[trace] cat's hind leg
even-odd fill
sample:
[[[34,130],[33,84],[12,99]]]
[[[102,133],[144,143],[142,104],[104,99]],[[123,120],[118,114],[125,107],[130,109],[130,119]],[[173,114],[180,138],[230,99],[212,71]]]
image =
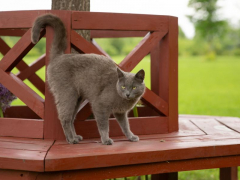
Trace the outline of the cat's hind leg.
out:
[[[75,144],[79,142],[80,140],[79,138],[75,136],[75,129],[73,132],[72,124],[72,120],[74,116],[75,108],[77,104],[78,97],[76,92],[75,91],[68,88],[68,91],[65,91],[64,93],[56,95],[57,99],[56,104],[59,118],[65,135],[67,142],[71,144]]]
[[[73,136],[79,140],[80,141],[84,140],[82,139],[84,138],[80,135],[77,135],[75,130],[74,123],[76,116],[79,110],[80,106],[82,102],[83,101],[81,97],[79,97],[77,101],[77,104],[76,104],[72,120],[71,125],[72,130],[73,134]]]

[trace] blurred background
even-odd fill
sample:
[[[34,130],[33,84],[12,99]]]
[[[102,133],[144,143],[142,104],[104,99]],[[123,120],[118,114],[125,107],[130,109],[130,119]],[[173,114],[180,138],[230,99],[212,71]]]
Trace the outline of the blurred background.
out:
[[[108,12],[131,13],[145,14],[168,15],[177,16],[179,20],[179,114],[185,114],[214,115],[221,116],[231,116],[240,117],[240,18],[240,0],[139,0],[90,0],[90,11],[97,12]],[[96,39],[97,43],[118,63],[138,44],[142,38],[110,38],[106,39]],[[13,0],[1,1],[0,11],[23,10],[51,9],[51,0],[20,0],[22,1]],[[184,180],[195,180],[218,179],[219,175],[218,169],[184,172],[179,173],[179,179]],[[24,59],[29,65],[40,56],[45,53],[45,41],[43,38],[33,50],[32,49]],[[146,56],[142,62],[132,71],[134,72],[143,67],[147,73],[146,84],[150,88],[150,57]],[[19,37],[2,37],[11,48],[18,40]],[[36,73],[43,79],[45,79],[45,71],[43,68]],[[24,104],[18,99],[13,101],[13,105],[22,105]],[[27,81],[24,82],[34,89],[33,85]],[[12,73],[18,72],[15,68]],[[36,90],[42,97],[44,96]],[[136,180],[136,177],[131,178]]]

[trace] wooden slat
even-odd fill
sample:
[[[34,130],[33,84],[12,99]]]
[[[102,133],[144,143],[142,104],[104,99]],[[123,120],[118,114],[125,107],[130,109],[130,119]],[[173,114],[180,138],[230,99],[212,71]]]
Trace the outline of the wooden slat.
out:
[[[207,118],[209,119],[191,119],[191,121],[207,134],[212,135],[238,135],[239,133],[228,128],[224,125],[220,123],[214,119],[213,119]]]
[[[91,30],[91,38],[111,38],[128,37],[144,37],[147,33],[149,31],[119,31],[103,30]],[[1,30],[0,32],[1,34]]]
[[[146,140],[135,143],[131,142],[117,142],[112,146],[104,146],[100,144],[87,144],[69,145],[64,145],[52,146],[46,158],[46,171],[52,171],[89,168],[106,167],[122,165],[138,164],[145,163],[162,162],[166,161],[177,160],[201,158],[210,158],[214,157],[235,155],[239,153],[240,145],[238,139],[224,139],[216,141],[211,139],[200,142],[201,141],[191,141],[183,142],[175,141],[171,142],[171,141],[162,142],[159,140]],[[80,163],[82,162],[88,162],[86,163]]]
[[[100,51],[93,45],[85,39],[80,35],[78,34],[73,30],[71,30],[71,42],[74,47],[81,51],[85,53],[93,53],[103,55],[105,55]]]
[[[31,75],[35,74],[35,72],[42,68],[45,64],[45,54],[41,56],[27,68],[22,71],[20,71],[17,75],[18,78],[22,80],[24,80],[31,76]]]
[[[166,31],[168,28],[168,17],[166,16],[143,15],[130,14],[110,13],[86,12],[73,12],[72,15],[72,28],[75,29],[89,29],[89,30],[93,29],[114,30],[130,30],[151,31],[159,30],[162,31]]]
[[[155,94],[159,95],[159,85],[160,87],[159,83],[160,83],[159,79],[165,79],[166,82],[167,80],[167,79],[163,77],[162,77],[161,73],[165,73],[167,70],[167,68],[162,68],[160,62],[161,62],[160,59],[161,56],[159,51],[160,49],[160,43],[157,43],[152,49],[150,53],[151,61],[151,79],[151,89]],[[168,89],[163,87],[160,89],[164,89],[167,93]],[[166,102],[167,98],[163,97]]]
[[[2,59],[0,62],[0,68],[4,71],[11,71],[22,59],[22,58],[36,45],[31,42],[31,27],[22,37],[7,53]],[[45,31],[41,31],[40,35],[40,39],[45,33]]]
[[[201,135],[206,135],[205,133],[190,121],[190,120],[182,118],[183,119],[179,119],[179,131],[170,133],[169,134],[179,133],[186,134],[186,136]],[[183,136],[182,134],[181,136]]]
[[[37,144],[45,147],[46,146],[50,147],[53,144],[54,140],[46,139],[38,139],[30,138],[14,137],[0,137],[0,142],[12,142],[17,143],[32,144]]]
[[[44,152],[48,151],[49,147],[50,146],[44,146],[40,144],[23,143],[10,142],[6,141],[0,141],[0,148],[5,149],[13,149],[24,150],[39,151],[46,151]]]
[[[131,127],[132,132],[138,135],[151,134],[166,133],[167,131],[167,120],[169,120],[165,117],[141,117],[137,118],[129,118],[129,122]],[[96,122],[95,120],[89,120],[85,121],[79,121],[75,123],[75,128],[77,133],[83,136],[83,138],[93,138],[100,137],[99,134]],[[111,137],[122,136],[123,136],[123,134],[116,120],[112,118],[113,119],[109,119],[109,126],[110,132],[109,132]]]
[[[148,54],[151,50],[164,36],[167,32],[168,31],[164,31],[162,32],[158,32],[148,33],[138,45],[129,53],[119,65],[123,71],[129,72],[132,71],[135,66]]]
[[[169,87],[167,88],[169,92],[169,96],[168,100],[169,106],[169,132],[177,131],[179,129],[178,124],[178,18],[176,17],[171,17],[170,15],[169,20],[169,30],[168,34],[169,42],[169,60],[168,58],[169,66],[169,72],[168,70],[169,75],[168,77]]]
[[[218,121],[229,128],[231,128],[231,129],[240,133],[240,118],[216,118],[217,122]]]
[[[46,99],[45,104],[45,108],[44,129],[44,138],[47,139],[65,139],[63,132],[62,127],[58,118],[56,107],[52,94],[49,89],[48,83],[47,83],[46,84],[45,89],[45,99]],[[67,48],[64,53],[71,53],[71,46],[70,42],[71,36],[71,11],[46,11],[46,12],[55,14],[56,15],[62,20],[65,26],[67,33]],[[50,60],[49,57],[50,50],[52,46],[52,43],[54,32],[52,28],[48,26],[47,28],[46,26],[46,70]],[[46,74],[46,81],[47,82],[47,73]]]
[[[77,179],[81,178],[82,180],[86,180],[91,179],[98,180],[114,178],[117,178],[133,176],[139,176],[147,174],[153,174],[170,172],[185,171],[197,170],[204,169],[210,169],[228,166],[232,164],[236,165],[240,165],[240,156],[232,156],[228,157],[218,157],[212,158],[196,159],[176,161],[171,161],[156,163],[152,163],[142,164],[123,166],[119,166],[103,168],[89,169],[70,171],[59,172],[60,177],[59,180],[64,180]]]
[[[163,99],[158,96],[153,92],[147,88],[146,88],[145,92],[142,98],[142,99],[144,102],[145,103],[149,106],[154,108],[155,110],[161,114],[163,114],[167,116],[169,112],[168,111],[168,103],[166,103]]]
[[[33,74],[28,78],[31,83],[43,94],[45,93],[45,84],[43,80],[38,76],[35,73]],[[8,54],[7,53],[11,48],[0,38],[0,52],[4,55]],[[29,67],[28,66],[22,59],[16,66],[16,68],[20,71],[22,71]]]
[[[33,136],[32,135],[30,140],[29,138],[7,137],[0,137],[0,169],[6,169],[11,169],[42,172],[44,171],[44,160],[47,152],[52,145],[54,141],[53,140],[31,139],[36,137]],[[22,134],[26,134],[28,130],[33,133],[33,131],[38,131],[39,127],[35,126],[29,126],[34,120],[27,122],[29,120],[22,120],[22,122],[18,119],[5,119],[13,124],[8,123],[9,127],[4,126],[8,130],[15,131],[21,131]],[[0,180],[3,175],[0,170]],[[22,127],[24,126],[20,124],[28,124],[28,126]],[[42,124],[37,125],[43,127],[43,122]],[[25,178],[20,176],[19,176],[20,179]],[[0,123],[0,128],[3,125]],[[11,129],[12,126],[16,129]],[[18,127],[18,130],[14,127]]]
[[[10,73],[5,73],[1,68],[0,71],[0,77],[1,75],[0,83],[1,83],[15,95],[20,99],[30,108],[39,116],[43,119],[44,119],[44,100],[37,94],[25,84],[18,78],[14,75]]]
[[[36,179],[38,175],[38,173],[34,172],[23,171],[11,170],[6,170],[0,169],[0,179],[7,180],[20,180],[18,179],[25,180],[36,180]]]
[[[221,168],[220,171],[220,180],[238,180],[238,168],[236,167],[227,167],[225,168]]]
[[[7,108],[5,112],[4,113],[4,117],[10,118],[14,118],[31,119],[41,119],[38,115],[31,110],[28,106],[12,106],[8,108]]]
[[[0,29],[0,36],[23,36],[26,32],[28,29]]]
[[[10,136],[19,137],[38,138],[43,138],[43,121],[41,120],[30,119],[4,118],[0,118],[0,136]]]
[[[0,148],[0,169],[13,169],[20,170],[35,171],[39,172],[44,171],[44,160],[46,153],[47,152],[41,151],[30,151],[24,150],[10,149]]]
[[[151,176],[151,180],[178,180],[178,172],[175,172],[171,173],[166,173],[158,174],[154,174]]]
[[[42,15],[46,13],[45,10],[37,10],[33,11],[20,11],[22,12],[16,11],[10,11],[0,12],[0,28],[28,28],[32,27],[34,21],[37,17]]]

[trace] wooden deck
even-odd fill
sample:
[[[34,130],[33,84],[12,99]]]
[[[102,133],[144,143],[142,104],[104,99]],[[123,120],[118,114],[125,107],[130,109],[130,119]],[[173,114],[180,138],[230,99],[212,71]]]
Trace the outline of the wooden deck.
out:
[[[100,143],[99,139],[86,139],[79,144],[73,145],[68,145],[65,141],[59,140],[55,141],[51,140],[47,140],[11,137],[0,137],[0,179],[6,174],[12,172],[30,177],[44,178],[46,174],[51,177],[67,179],[71,176],[72,179],[101,179],[139,175],[163,173],[202,169],[230,167],[240,165],[240,118],[223,117],[201,116],[181,115],[179,119],[179,131],[166,134],[142,135],[139,142],[129,142],[123,137],[114,137],[115,143],[111,146],[105,146]],[[12,170],[21,170],[19,171],[10,171]]]

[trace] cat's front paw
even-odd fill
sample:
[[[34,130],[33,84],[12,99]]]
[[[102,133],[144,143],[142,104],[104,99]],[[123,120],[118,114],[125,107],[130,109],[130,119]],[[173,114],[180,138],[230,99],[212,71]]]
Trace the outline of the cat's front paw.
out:
[[[128,139],[133,142],[138,142],[139,141],[139,137],[135,135],[133,135]]]
[[[110,139],[104,140],[102,140],[102,144],[105,145],[111,145],[115,142],[113,140],[109,138]]]
[[[79,140],[77,141],[82,141],[83,139],[84,138],[80,135],[76,135],[75,138]]]
[[[77,134],[74,138],[68,139],[67,140],[68,143],[71,144],[77,144],[83,139],[82,136],[78,135]]]

